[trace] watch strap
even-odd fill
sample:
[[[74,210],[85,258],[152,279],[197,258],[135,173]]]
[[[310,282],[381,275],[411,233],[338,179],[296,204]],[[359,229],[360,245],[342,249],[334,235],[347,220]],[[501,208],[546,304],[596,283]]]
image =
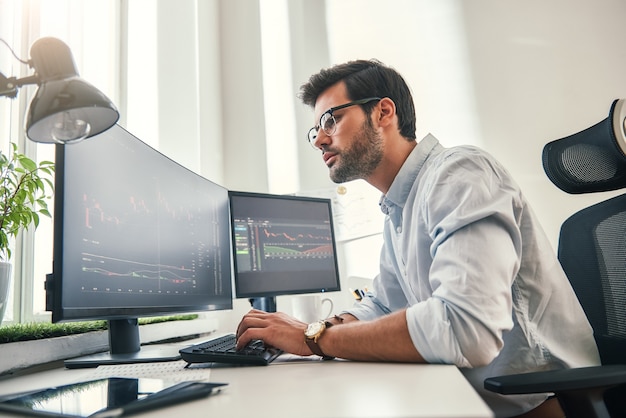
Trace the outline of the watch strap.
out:
[[[328,321],[324,321],[325,328],[321,332],[321,333],[314,338],[305,337],[305,341],[310,350],[315,354],[322,357],[325,360],[330,360],[335,358],[332,356],[328,356],[324,354],[316,340],[318,340],[325,331],[327,329],[334,325]]]

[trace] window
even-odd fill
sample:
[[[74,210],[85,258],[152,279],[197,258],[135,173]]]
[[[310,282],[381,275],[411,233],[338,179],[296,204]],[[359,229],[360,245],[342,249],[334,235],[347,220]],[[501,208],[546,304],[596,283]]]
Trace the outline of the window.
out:
[[[17,56],[24,60],[29,58],[30,45],[39,37],[52,36],[61,39],[69,45],[81,76],[96,86],[115,102],[116,98],[118,60],[116,56],[118,37],[110,28],[118,26],[119,4],[108,0],[94,0],[87,2],[76,0],[33,0],[26,2],[0,2],[0,37],[9,44]],[[12,291],[3,323],[39,321],[49,319],[49,314],[45,312],[45,294],[43,286],[46,274],[52,272],[52,220],[43,217],[37,231],[27,231],[15,245],[12,258],[13,270]],[[0,130],[2,150],[8,150],[10,141],[17,143],[21,151],[37,160],[54,160],[54,145],[37,144],[27,140],[23,131],[26,111],[37,86],[23,86],[15,99],[0,98]],[[0,45],[0,70],[8,77],[12,76],[21,77],[32,74],[32,69],[16,60],[5,45]]]

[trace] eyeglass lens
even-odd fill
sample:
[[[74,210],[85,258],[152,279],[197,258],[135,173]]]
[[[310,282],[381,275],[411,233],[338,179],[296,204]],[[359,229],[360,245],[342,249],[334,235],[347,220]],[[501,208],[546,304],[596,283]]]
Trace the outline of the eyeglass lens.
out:
[[[323,115],[322,116],[320,121],[321,123],[322,128],[324,131],[326,135],[331,135],[335,132],[336,128],[336,122],[334,116],[329,112],[328,112]]]
[[[321,117],[320,122],[320,126],[326,135],[331,135],[335,132],[336,128],[336,122],[334,116],[329,112],[325,112]],[[316,146],[314,144],[317,139],[319,128],[315,127],[309,131],[308,136],[309,141],[311,145]]]

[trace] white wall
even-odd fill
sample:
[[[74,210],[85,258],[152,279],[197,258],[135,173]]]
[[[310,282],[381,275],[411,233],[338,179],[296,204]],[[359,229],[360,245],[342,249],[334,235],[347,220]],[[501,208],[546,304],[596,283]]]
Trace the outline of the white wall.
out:
[[[519,2],[513,10],[496,1],[484,2],[488,10],[482,10],[474,4],[464,10],[468,48],[476,93],[475,99],[484,146],[504,162],[516,176],[534,205],[550,237],[556,242],[559,226],[566,217],[581,208],[608,196],[571,196],[557,189],[545,176],[540,162],[542,148],[548,142],[580,131],[606,118],[613,99],[626,97],[626,58],[624,20],[626,16],[626,2],[620,0],[580,1],[558,1],[546,2],[536,1]]]
[[[479,145],[493,154],[509,168],[529,197],[555,247],[560,224],[569,214],[606,196],[568,196],[549,182],[541,165],[541,150],[547,142],[582,130],[607,117],[610,105],[615,98],[626,97],[626,49],[623,44],[626,34],[626,3],[622,0],[529,0],[518,2],[495,0],[389,0],[383,3],[367,0],[326,1],[331,63],[339,63],[350,59],[376,57],[400,71],[412,87],[418,115],[418,138],[430,131],[445,145],[467,143]]]

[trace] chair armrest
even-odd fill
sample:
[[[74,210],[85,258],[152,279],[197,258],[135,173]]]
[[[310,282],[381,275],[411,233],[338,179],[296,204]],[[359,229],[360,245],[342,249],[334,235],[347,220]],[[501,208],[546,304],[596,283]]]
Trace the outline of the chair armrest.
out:
[[[524,394],[554,392],[554,393],[593,388],[607,387],[626,383],[626,365],[611,365],[577,368],[517,374],[487,378],[484,383],[485,389],[498,393],[507,395],[512,394]]]

